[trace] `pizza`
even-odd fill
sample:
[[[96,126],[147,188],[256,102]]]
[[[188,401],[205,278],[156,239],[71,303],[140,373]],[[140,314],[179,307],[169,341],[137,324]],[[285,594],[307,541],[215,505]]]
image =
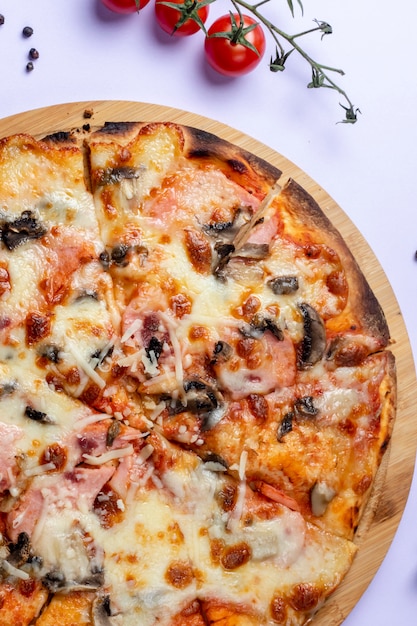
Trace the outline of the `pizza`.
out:
[[[0,613],[2,626],[205,626],[298,626],[310,622],[347,573],[358,549],[356,538],[392,431],[396,399],[395,367],[385,315],[344,240],[314,199],[293,179],[285,180],[278,168],[217,136],[189,126],[163,121],[116,123],[57,132],[39,139],[23,133],[0,140]]]

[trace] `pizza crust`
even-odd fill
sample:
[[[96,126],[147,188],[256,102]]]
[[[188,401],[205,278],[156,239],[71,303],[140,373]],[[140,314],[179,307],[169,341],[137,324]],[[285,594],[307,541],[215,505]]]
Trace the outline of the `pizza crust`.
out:
[[[365,334],[375,338],[382,349],[389,344],[390,337],[389,330],[384,313],[371,288],[344,240],[317,203],[295,180],[289,179],[281,192],[288,209],[302,229],[312,230],[314,240],[318,239],[331,247],[338,253],[345,271],[349,287],[348,303],[342,317],[346,320],[343,324],[343,330],[348,331],[348,324],[358,324]],[[340,324],[338,318],[335,324]]]

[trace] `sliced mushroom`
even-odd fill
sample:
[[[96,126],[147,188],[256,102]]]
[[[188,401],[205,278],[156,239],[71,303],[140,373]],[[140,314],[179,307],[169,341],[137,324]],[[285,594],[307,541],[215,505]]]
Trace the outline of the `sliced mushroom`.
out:
[[[128,261],[127,256],[130,249],[129,245],[121,243],[115,246],[114,246],[111,252],[111,260],[115,265],[124,267],[128,265]]]
[[[230,277],[238,281],[249,274],[251,280],[261,280],[263,276],[263,268],[253,262],[265,259],[269,253],[269,244],[253,243],[248,242],[236,249],[233,244],[220,242],[215,244],[214,248],[218,255],[218,259],[212,271],[215,277],[224,282]]]
[[[305,396],[296,400],[294,407],[296,412],[296,416],[305,417],[309,418],[314,417],[318,414],[318,409],[314,405],[312,396]]]
[[[53,344],[44,344],[39,350],[40,356],[44,357],[49,361],[53,363],[59,363],[60,359],[61,359],[60,354],[60,348]]]
[[[284,337],[283,332],[272,318],[266,317],[259,315],[255,315],[251,320],[249,324],[242,327],[238,330],[246,337],[249,337],[257,339],[261,338],[266,331],[270,331],[274,336],[274,337],[280,341],[282,341]]]
[[[113,246],[110,252],[107,249],[100,253],[99,260],[103,268],[107,270],[112,265],[120,267],[125,267],[129,265],[134,255],[140,257],[140,261],[144,260],[148,254],[148,249],[144,246],[139,244],[137,245],[130,245],[122,242]]]
[[[112,626],[113,622],[111,619],[110,595],[104,595],[98,594],[93,602],[92,609],[93,626]]]
[[[102,186],[106,185],[110,185],[119,183],[124,180],[130,180],[139,178],[141,174],[143,168],[137,168],[124,166],[120,167],[114,168],[108,168],[103,171],[97,183]]]
[[[0,385],[0,399],[4,397],[9,396],[17,389],[18,385],[17,381],[11,381],[9,382],[5,382]]]
[[[191,380],[184,382],[184,390],[186,393],[186,408],[190,411],[200,413],[206,413],[216,409],[218,405],[217,392],[212,386],[198,379],[194,380]]]
[[[311,507],[313,515],[319,517],[323,515],[326,511],[329,504],[332,501],[337,492],[323,481],[318,481],[314,486],[311,492]]]
[[[55,593],[61,591],[65,589],[66,582],[65,577],[63,573],[56,570],[54,570],[45,574],[42,579],[43,584],[50,592]]]
[[[205,232],[211,236],[216,236],[220,233],[230,231],[233,226],[233,221],[227,221],[225,222],[212,222],[203,226],[202,228]]]
[[[225,282],[227,277],[226,272],[226,267],[229,261],[234,250],[234,245],[227,243],[219,243],[219,242],[215,244],[214,249],[217,254],[217,261],[214,265],[212,271],[213,275],[218,279],[223,282]]]
[[[249,222],[252,216],[251,208],[247,207],[238,207],[232,221],[212,222],[203,226],[202,228],[209,236],[214,237],[221,242],[232,242],[241,228]]]
[[[37,410],[32,407],[28,405],[25,409],[24,414],[25,416],[34,421],[44,424],[53,424],[55,423],[53,419],[45,413],[41,411]]]
[[[11,222],[7,222],[2,225],[1,232],[1,238],[3,242],[9,250],[13,250],[17,247],[25,243],[30,240],[38,239],[44,236],[48,229],[41,223],[37,219],[31,211],[23,211],[20,217]]]
[[[210,452],[205,455],[203,459],[205,468],[214,471],[226,471],[229,466],[225,459],[224,459],[219,455],[215,453]]]
[[[324,323],[318,312],[310,305],[306,303],[300,303],[298,306],[303,318],[303,326],[304,336],[298,351],[298,366],[303,369],[313,365],[322,359],[326,346],[326,331]]]
[[[104,270],[105,269],[109,269],[111,262],[110,253],[106,250],[105,250],[99,254],[99,260]]]
[[[184,382],[185,397],[181,399],[173,399],[161,398],[168,401],[167,404],[171,414],[178,414],[187,411],[196,414],[201,420],[201,430],[204,431],[210,430],[221,420],[225,413],[225,408],[222,396],[218,389],[212,385],[200,379],[193,379]]]
[[[226,406],[223,402],[219,402],[218,406],[210,412],[203,415],[203,420],[201,426],[201,432],[207,432],[211,430],[222,420],[226,413]]]
[[[47,573],[42,580],[43,584],[47,589],[53,593],[73,591],[92,591],[100,589],[104,583],[104,575],[103,571],[98,572],[85,579],[79,581],[73,580],[67,580],[62,572],[55,570]]]
[[[93,289],[82,289],[77,295],[74,300],[75,302],[79,302],[83,300],[90,299],[98,301],[99,299],[99,295],[97,291]]]
[[[147,347],[145,349],[148,358],[152,361],[156,359],[156,362],[162,353],[164,343],[160,341],[156,336],[152,336]]]
[[[298,280],[296,276],[278,276],[268,280],[267,285],[272,291],[276,295],[286,295],[291,294],[297,291],[299,287]]]
[[[241,258],[245,258],[255,260],[261,260],[266,258],[269,254],[269,244],[263,243],[255,243],[247,242],[235,251],[233,255]]]
[[[264,270],[262,266],[253,259],[246,259],[242,257],[232,255],[224,265],[222,272],[217,276],[223,283],[229,278],[240,284],[252,286],[254,284],[263,282],[264,276]]]
[[[31,555],[31,548],[29,536],[26,532],[21,532],[18,536],[17,542],[8,546],[10,553],[8,558],[8,562],[15,567],[19,567],[28,561]]]
[[[91,360],[90,364],[95,368],[99,364],[101,364],[104,360],[112,355],[114,351],[114,345],[110,345],[106,344],[104,348],[100,350],[100,349],[95,350],[91,355]]]
[[[213,357],[211,363],[214,364],[224,363],[230,359],[232,355],[233,350],[231,346],[227,342],[223,341],[218,341],[215,346],[213,353]]]
[[[106,440],[106,447],[111,447],[113,444],[118,435],[120,434],[121,426],[120,422],[117,420],[113,420],[109,427],[107,431]]]
[[[277,432],[277,439],[280,443],[285,435],[292,431],[293,422],[294,414],[291,410],[285,414],[278,427]]]

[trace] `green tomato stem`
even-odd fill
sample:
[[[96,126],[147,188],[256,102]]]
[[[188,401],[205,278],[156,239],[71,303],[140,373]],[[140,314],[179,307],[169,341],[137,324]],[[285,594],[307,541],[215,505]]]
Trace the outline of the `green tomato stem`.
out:
[[[332,89],[338,92],[345,100],[348,106],[340,105],[345,111],[345,118],[344,122],[352,123],[356,122],[356,113],[360,110],[355,108],[345,90],[340,87],[331,77],[329,73],[336,73],[340,75],[344,75],[344,71],[337,68],[322,64],[315,60],[295,40],[315,32],[321,32],[323,36],[332,32],[330,26],[323,22],[317,22],[318,26],[293,35],[291,35],[285,32],[276,26],[265,17],[258,9],[271,0],[263,0],[255,4],[251,4],[243,0],[231,0],[236,9],[240,13],[240,7],[251,13],[269,32],[273,38],[283,62],[279,63],[270,69],[274,69],[278,65],[280,69],[284,69],[284,63],[289,54],[285,52],[280,40],[281,39],[285,40],[291,47],[290,53],[294,50],[310,65],[312,72],[312,80],[308,85],[309,88],[317,88],[324,87]],[[292,13],[292,4],[290,2],[290,8]]]

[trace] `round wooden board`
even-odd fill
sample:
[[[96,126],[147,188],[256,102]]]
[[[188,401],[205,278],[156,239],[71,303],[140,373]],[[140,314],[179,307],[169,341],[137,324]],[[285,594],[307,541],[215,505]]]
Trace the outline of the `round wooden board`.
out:
[[[89,124],[96,126],[108,121],[171,121],[196,127],[213,133],[256,154],[279,168],[283,173],[281,181],[291,177],[301,184],[316,200],[342,235],[352,251],[380,302],[387,318],[393,342],[392,349],[397,361],[398,391],[397,415],[390,447],[384,458],[376,483],[376,487],[368,507],[368,523],[358,537],[359,549],[353,565],[342,583],[312,622],[325,626],[339,626],[351,611],[371,581],[386,554],[397,528],[406,503],[413,474],[417,440],[412,397],[416,382],[413,357],[403,319],[393,292],[382,269],[369,246],[350,220],[332,198],[305,173],[283,156],[252,138],[219,122],[188,112],[157,105],[126,101],[90,101],[56,105],[19,114],[0,120],[0,137],[17,133],[27,133],[40,136]],[[86,110],[94,112],[90,120],[83,116]]]

